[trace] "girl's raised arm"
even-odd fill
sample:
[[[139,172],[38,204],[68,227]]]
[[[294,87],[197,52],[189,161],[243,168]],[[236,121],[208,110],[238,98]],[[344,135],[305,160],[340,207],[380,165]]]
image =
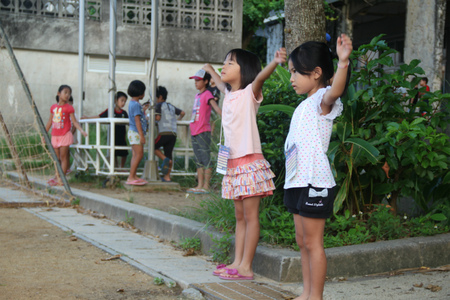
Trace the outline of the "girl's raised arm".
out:
[[[262,88],[262,87],[264,83],[270,76],[276,68],[278,64],[285,63],[286,61],[287,54],[286,53],[286,49],[284,48],[280,48],[275,54],[274,59],[258,74],[253,82],[252,86],[253,92],[256,98],[261,92]]]
[[[322,103],[329,106],[333,105],[338,98],[343,94],[346,84],[348,67],[349,63],[349,57],[353,49],[352,42],[350,38],[346,34],[342,34],[337,40],[337,44],[336,51],[339,59],[338,66],[336,73],[335,73],[331,87],[324,95]]]
[[[216,84],[217,88],[223,93],[225,93],[226,88],[226,84],[222,81],[220,76],[209,63],[207,63],[201,68],[210,74]]]

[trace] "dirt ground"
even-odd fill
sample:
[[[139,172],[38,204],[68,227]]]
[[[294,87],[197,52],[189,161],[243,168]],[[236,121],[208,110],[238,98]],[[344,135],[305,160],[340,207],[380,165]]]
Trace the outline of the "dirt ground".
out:
[[[124,262],[119,259],[101,261],[111,257],[111,255],[80,239],[74,240],[70,235],[59,228],[21,209],[3,208],[0,212],[0,299],[159,299],[179,299],[181,291],[179,287],[169,288],[164,285],[158,286],[153,283],[153,278]]]
[[[80,239],[72,242],[70,234],[63,231],[59,228],[21,209],[9,208],[0,208],[0,299],[150,299],[161,300],[180,299],[181,288],[169,288],[164,285],[158,286],[153,283],[153,278],[124,262],[119,259],[107,261],[101,261],[112,256],[111,255]],[[184,191],[174,191],[132,192],[122,189],[100,188],[98,184],[92,183],[70,183],[71,187],[107,196],[175,214],[188,211],[198,206],[198,201],[210,196],[188,194]],[[16,189],[16,187],[4,182],[0,186]]]

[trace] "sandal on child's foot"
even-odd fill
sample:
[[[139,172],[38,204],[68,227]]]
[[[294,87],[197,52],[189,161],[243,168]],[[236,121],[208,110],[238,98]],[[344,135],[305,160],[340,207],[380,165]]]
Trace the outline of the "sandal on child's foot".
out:
[[[220,279],[227,280],[254,280],[254,276],[253,275],[249,276],[241,275],[238,271],[237,269],[228,269],[227,271],[220,275],[219,276]]]
[[[215,269],[212,274],[215,276],[218,276],[227,271],[228,269],[225,264],[221,264],[216,267],[216,271]]]

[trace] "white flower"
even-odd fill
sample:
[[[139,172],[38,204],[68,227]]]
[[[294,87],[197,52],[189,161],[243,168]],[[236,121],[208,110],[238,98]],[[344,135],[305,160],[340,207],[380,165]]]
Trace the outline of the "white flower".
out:
[[[403,218],[406,220],[408,217],[405,215]]]
[[[439,226],[435,225],[434,228],[437,229],[438,227]]]
[[[353,213],[352,218],[355,218],[357,216],[354,214]]]
[[[361,211],[358,212],[360,213],[358,214],[363,215],[363,212]]]

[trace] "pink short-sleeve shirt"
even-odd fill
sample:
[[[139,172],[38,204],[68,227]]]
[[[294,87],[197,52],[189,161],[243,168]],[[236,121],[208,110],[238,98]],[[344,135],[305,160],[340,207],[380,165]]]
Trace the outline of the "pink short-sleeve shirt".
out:
[[[257,98],[254,96],[251,83],[244,89],[238,90],[234,92],[225,91],[225,96],[222,111],[222,121],[225,139],[225,146],[230,147],[230,159],[237,158],[256,153],[262,153],[259,133],[256,120],[256,115],[263,98],[262,94]]]

